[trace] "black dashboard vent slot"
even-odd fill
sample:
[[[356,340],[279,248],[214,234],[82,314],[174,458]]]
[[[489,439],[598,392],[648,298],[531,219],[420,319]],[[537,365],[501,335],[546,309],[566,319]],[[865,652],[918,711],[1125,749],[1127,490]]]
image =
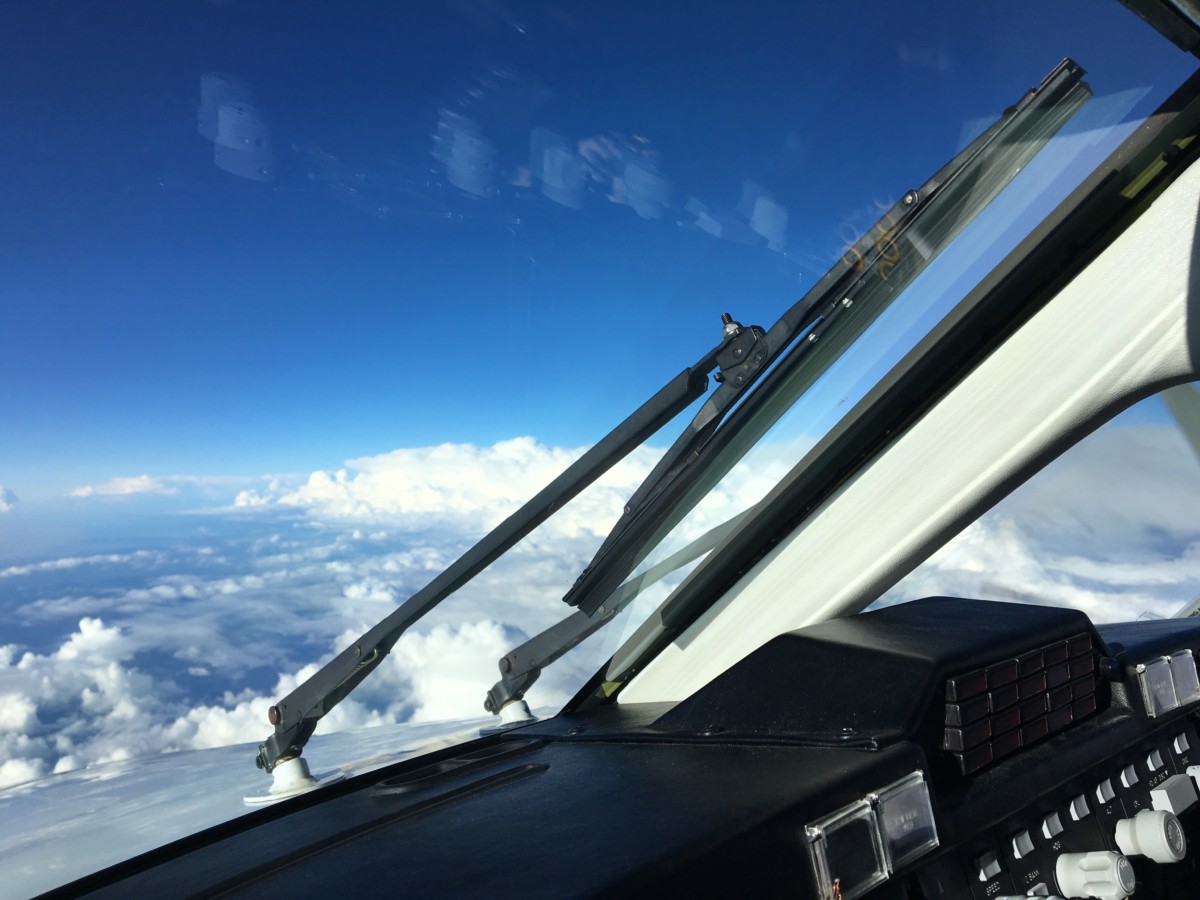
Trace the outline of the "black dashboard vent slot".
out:
[[[1090,633],[1081,633],[949,679],[945,683],[945,722],[943,749],[952,753],[963,775],[973,773],[1098,711],[1095,651]]]

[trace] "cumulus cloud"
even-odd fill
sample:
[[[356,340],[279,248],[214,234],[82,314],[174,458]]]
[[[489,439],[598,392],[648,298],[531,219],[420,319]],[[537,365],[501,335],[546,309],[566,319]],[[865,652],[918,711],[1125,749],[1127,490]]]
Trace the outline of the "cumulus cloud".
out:
[[[0,513],[11,511],[18,502],[18,498],[12,490],[0,484]]]
[[[12,644],[0,648],[0,755],[7,761],[0,769],[0,788],[48,774],[155,753],[214,747],[261,740],[269,731],[267,708],[317,671],[318,661],[281,675],[270,691],[226,691],[218,702],[180,705],[178,685],[162,683],[139,670],[134,660],[138,642],[124,631],[97,618],[84,618],[56,650],[45,655],[22,651]],[[496,679],[495,662],[522,634],[493,621],[472,621],[406,633],[370,680],[320,722],[319,733],[385,724],[474,717],[481,715],[483,691]],[[348,631],[333,643],[339,648],[358,635]],[[187,674],[199,675],[208,671],[191,666]],[[565,689],[552,699],[560,703],[567,699]]]
[[[392,521],[414,530],[449,524],[465,534],[478,534],[493,528],[577,459],[586,448],[566,449],[546,446],[527,436],[489,445],[447,444],[431,447],[398,449],[385,454],[349,460],[342,469],[314,471],[304,484],[292,490],[241,491],[233,501],[237,508],[283,507],[301,510],[323,520]],[[547,527],[569,535],[606,533],[622,510],[625,500],[651,469],[662,451],[640,448],[614,467],[563,513],[554,517]]]

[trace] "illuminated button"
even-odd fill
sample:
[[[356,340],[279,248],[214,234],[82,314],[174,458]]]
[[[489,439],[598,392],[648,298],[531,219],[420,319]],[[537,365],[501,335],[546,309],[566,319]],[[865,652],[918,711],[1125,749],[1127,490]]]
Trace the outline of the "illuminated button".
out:
[[[976,863],[978,880],[982,882],[987,882],[1001,873],[1001,867],[996,853],[992,851],[988,851],[977,858]]]
[[[1012,837],[1012,845],[1014,857],[1020,859],[1032,854],[1034,850],[1034,845],[1028,830],[1023,830]]]
[[[1131,788],[1139,782],[1139,778],[1133,765],[1127,765],[1122,770],[1120,776],[1120,781],[1123,787],[1127,788]]]
[[[1073,798],[1070,803],[1070,815],[1073,820],[1079,821],[1088,816],[1090,812],[1085,795],[1081,794]]]
[[[1057,812],[1053,812],[1044,817],[1041,829],[1043,834],[1046,839],[1051,840],[1063,832],[1064,828],[1062,824],[1060,816]]]
[[[1116,795],[1112,785],[1111,780],[1106,778],[1097,785],[1095,793],[1100,804],[1106,804],[1112,801]]]
[[[1155,771],[1163,767],[1163,761],[1161,755],[1157,749],[1155,749],[1150,751],[1146,758],[1146,763],[1149,770]]]
[[[1173,739],[1173,748],[1176,754],[1184,754],[1189,750],[1190,746],[1187,737],[1185,733],[1180,733]]]

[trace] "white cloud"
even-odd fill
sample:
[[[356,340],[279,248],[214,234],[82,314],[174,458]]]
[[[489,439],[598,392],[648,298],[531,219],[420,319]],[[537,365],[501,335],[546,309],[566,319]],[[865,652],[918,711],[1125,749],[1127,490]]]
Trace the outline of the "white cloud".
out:
[[[274,506],[301,509],[322,520],[394,521],[411,531],[447,525],[472,536],[492,529],[584,453],[584,448],[570,449],[549,447],[524,436],[483,447],[470,444],[445,444],[433,447],[399,449],[385,454],[349,460],[343,469],[314,471],[300,488],[277,493],[248,490],[238,494],[233,504],[240,508]],[[562,514],[551,520],[547,527],[566,535],[605,534],[619,515],[627,497],[649,472],[661,451],[641,448],[616,465]]]
[[[30,698],[14,693],[0,694],[0,732],[25,732],[36,722],[37,706]]]
[[[155,478],[144,474],[139,476],[127,477],[116,477],[100,484],[82,486],[71,491],[71,496],[78,497],[141,494],[175,494],[179,489],[162,478]]]
[[[161,554],[143,550],[130,553],[95,554],[84,557],[66,557],[34,563],[9,566],[0,570],[0,578],[29,575],[29,574],[72,569],[85,566],[128,564],[134,562],[150,562],[161,559]]]
[[[18,498],[12,490],[0,484],[0,513],[11,511],[18,502]]]
[[[482,447],[463,444],[400,450],[350,461],[340,470],[314,472],[300,487],[260,479],[238,495],[237,531],[222,532],[235,517],[229,507],[205,521],[202,546],[70,556],[9,566],[0,576],[71,573],[47,593],[38,580],[8,582],[21,621],[53,635],[33,650],[11,644],[0,649],[0,781],[12,781],[145,754],[260,740],[269,732],[265,710],[449,564],[478,538],[579,456],[580,450],[554,448],[523,438]],[[1200,586],[1200,531],[1191,512],[1200,504],[1200,478],[1187,487],[1187,466],[1196,464],[1158,431],[1144,429],[1078,455],[1063,471],[1048,473],[953,541],[884,600],[940,593],[1078,605],[1100,620],[1133,617],[1145,610],[1168,614]],[[402,637],[380,668],[322,722],[321,730],[479,714],[485,690],[498,679],[495,660],[510,648],[568,614],[559,600],[659,454],[647,449],[635,454]],[[685,520],[662,555],[741,510],[765,491],[808,446],[799,442],[738,469]],[[537,706],[562,703],[612,650],[613,633],[581,646],[544,673],[530,698]],[[1159,455],[1131,481],[1127,453],[1148,451]],[[1137,553],[1098,552],[1113,546],[1137,548]],[[261,679],[264,671],[281,673],[273,683]]]
[[[270,500],[269,496],[263,496],[253,489],[248,489],[239,492],[236,496],[234,502],[234,506],[240,508],[265,506],[269,504]]]
[[[31,760],[25,759],[9,759],[0,765],[0,788],[22,783],[42,777],[45,773],[45,765],[41,760],[35,759]]]

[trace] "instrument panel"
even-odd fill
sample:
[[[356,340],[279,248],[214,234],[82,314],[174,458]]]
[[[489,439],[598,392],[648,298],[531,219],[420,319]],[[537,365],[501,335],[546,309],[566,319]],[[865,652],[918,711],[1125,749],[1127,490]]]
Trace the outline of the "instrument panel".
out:
[[[583,709],[402,762],[278,803],[67,885],[56,895],[111,897],[173,895],[271,897],[333,893],[362,897],[629,897],[754,895],[829,900],[1007,900],[1020,897],[1193,899],[1200,895],[1200,767],[1200,683],[1193,656],[1200,648],[1200,622],[1188,618],[1097,627],[1076,610],[952,598],[931,598],[816,625],[775,638],[683,701]]]

